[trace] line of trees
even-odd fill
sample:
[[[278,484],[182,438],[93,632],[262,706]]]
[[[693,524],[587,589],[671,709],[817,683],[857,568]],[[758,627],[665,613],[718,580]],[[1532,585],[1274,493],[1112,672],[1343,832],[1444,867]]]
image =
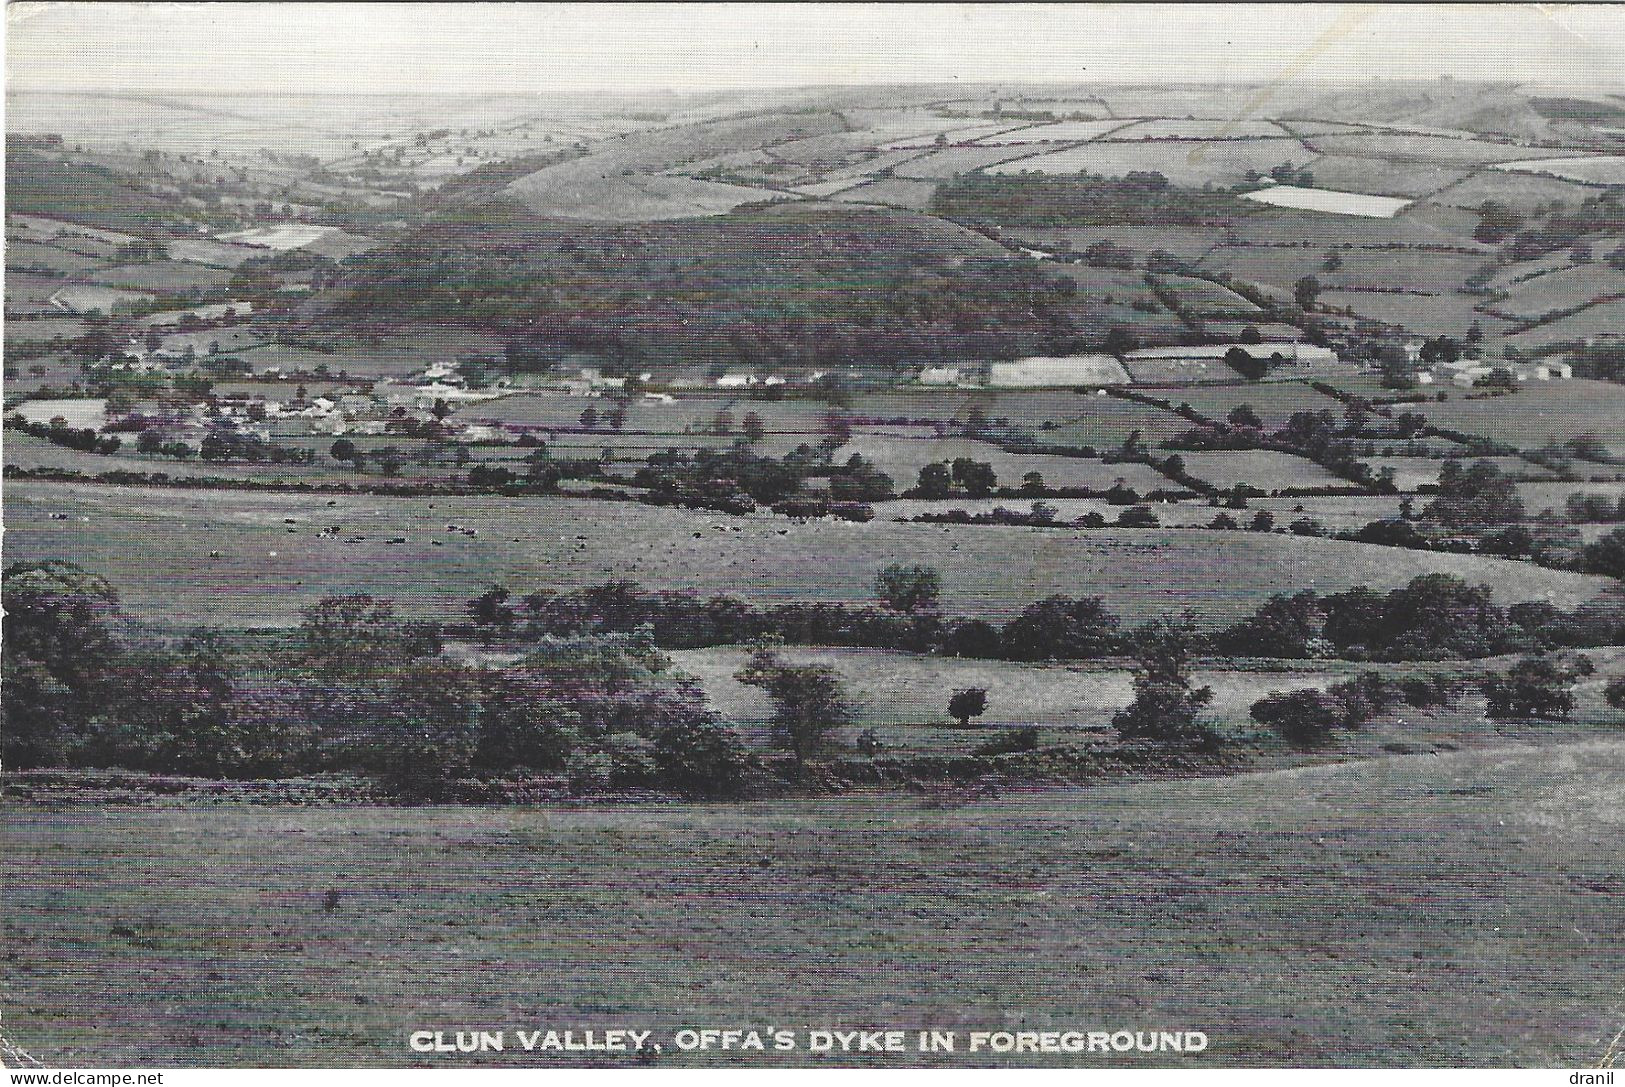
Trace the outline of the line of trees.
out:
[[[487,638],[523,641],[650,628],[655,644],[664,648],[701,648],[776,639],[785,643],[887,649],[973,658],[1024,661],[1096,659],[1133,652],[1133,635],[1099,598],[1056,594],[1033,603],[1003,625],[976,618],[952,618],[940,612],[941,575],[929,567],[894,564],[876,574],[876,604],[797,603],[759,607],[732,596],[648,590],[623,580],[564,593],[540,591],[518,597],[496,585],[470,602],[471,631]],[[1472,585],[1452,575],[1427,574],[1385,593],[1361,586],[1333,595],[1310,591],[1272,596],[1248,618],[1219,631],[1192,635],[1197,651],[1222,655],[1395,661],[1461,659],[1556,648],[1625,644],[1625,606],[1605,600],[1569,611],[1538,602],[1496,606],[1487,585]]]

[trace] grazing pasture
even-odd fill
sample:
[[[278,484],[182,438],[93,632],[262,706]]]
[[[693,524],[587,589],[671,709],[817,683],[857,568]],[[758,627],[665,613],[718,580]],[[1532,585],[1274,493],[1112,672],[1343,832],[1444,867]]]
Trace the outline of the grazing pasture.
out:
[[[1131,124],[1127,120],[1109,119],[1080,120],[1041,124],[980,136],[974,142],[983,145],[997,145],[1043,143],[1064,143],[1090,140],[1125,129]]]
[[[1001,486],[1019,487],[1026,472],[1039,471],[1048,487],[1110,488],[1119,478],[1139,491],[1178,487],[1153,470],[1142,464],[1106,464],[1098,460],[1053,455],[1011,454],[987,443],[957,439],[918,439],[858,434],[835,454],[837,462],[858,453],[894,479],[900,492],[914,485],[923,466],[962,457],[992,464]]]
[[[190,294],[224,287],[233,277],[229,271],[175,260],[120,266],[97,272],[88,277],[90,281],[108,286],[156,294]]]
[[[937,186],[931,181],[896,177],[857,185],[849,188],[843,187],[836,190],[843,201],[870,203],[905,208],[916,211],[928,211]]]
[[[911,159],[895,167],[894,172],[898,177],[916,179],[941,180],[1011,160],[1021,160],[1026,156],[1042,150],[1042,146],[1015,144],[1004,146],[973,146],[944,148]]]
[[[1497,334],[1509,324],[1474,309],[1482,300],[1474,296],[1454,293],[1392,293],[1373,291],[1323,290],[1318,298],[1320,306],[1340,311],[1347,309],[1361,317],[1399,326],[1416,335],[1431,336],[1445,335],[1461,339],[1474,322],[1478,323],[1486,335]]]
[[[62,308],[53,305],[50,300],[56,292],[63,287],[63,280],[55,276],[7,270],[4,276],[5,313],[25,315],[59,313],[63,312]]]
[[[1283,381],[1279,382],[1258,382],[1169,388],[1156,390],[1156,395],[1172,401],[1175,405],[1186,403],[1207,417],[1223,420],[1232,409],[1245,404],[1253,408],[1267,428],[1273,429],[1285,424],[1292,414],[1302,411],[1331,411],[1336,415],[1342,415],[1342,404],[1301,382]]]
[[[1239,452],[1188,452],[1180,454],[1189,473],[1218,487],[1227,488],[1243,483],[1268,491],[1294,487],[1311,487],[1342,484],[1347,482],[1316,463],[1291,454],[1262,450]]]
[[[1207,251],[1202,259],[1203,269],[1215,272],[1227,272],[1239,279],[1290,290],[1296,281],[1306,275],[1325,276],[1326,250],[1303,244],[1277,246],[1218,246]],[[1342,259],[1347,260],[1352,252],[1339,249]]]
[[[1523,173],[1505,169],[1486,169],[1474,173],[1430,198],[1430,202],[1474,210],[1488,200],[1496,201],[1527,213],[1553,203],[1569,205],[1578,204],[1597,193],[1593,187],[1541,174]]]
[[[1249,509],[1267,510],[1273,514],[1278,526],[1284,527],[1301,517],[1308,517],[1318,522],[1329,531],[1356,530],[1375,520],[1390,519],[1398,516],[1401,499],[1395,496],[1338,496],[1249,499]],[[1243,525],[1250,515],[1232,513]]]
[[[1477,255],[1412,249],[1408,250],[1351,249],[1337,251],[1340,267],[1314,273],[1327,290],[1369,290],[1389,288],[1402,288],[1433,293],[1448,293],[1458,290],[1469,276],[1485,267],[1486,259]]]
[[[31,320],[9,320],[5,322],[4,335],[8,342],[21,344],[74,339],[83,335],[87,326],[79,319],[67,317],[45,317]]]
[[[105,263],[102,259],[73,252],[61,247],[34,242],[13,240],[5,245],[5,264],[8,269],[24,269],[41,274],[55,276],[66,276],[84,272],[101,267]]]
[[[1229,140],[1247,138],[1265,139],[1291,136],[1274,121],[1253,119],[1227,120],[1164,118],[1136,122],[1113,134],[1114,138],[1127,140],[1174,139],[1209,140]]]
[[[1185,260],[1198,261],[1209,249],[1223,241],[1226,229],[1219,226],[1149,226],[1127,225],[1065,228],[1019,227],[1006,228],[1005,235],[1045,250],[1067,245],[1077,253],[1100,241],[1110,241],[1113,245],[1133,250],[1142,263],[1144,255],[1161,249]]]
[[[1600,263],[1592,263],[1553,271],[1508,286],[1508,298],[1493,302],[1493,308],[1498,312],[1525,319],[1533,319],[1555,311],[1565,310],[1603,298],[1625,301],[1625,273]]]
[[[1588,155],[1584,156],[1541,159],[1523,159],[1499,164],[1497,169],[1550,175],[1596,185],[1625,185],[1625,155]]]
[[[1506,343],[1527,351],[1536,350],[1556,344],[1572,344],[1597,339],[1620,339],[1625,333],[1625,299],[1592,305],[1571,315],[1507,336]]]
[[[1158,284],[1177,297],[1180,305],[1204,317],[1233,315],[1237,314],[1248,315],[1260,312],[1255,304],[1223,285],[1194,277],[1172,275],[1158,277]]]
[[[1523,384],[1514,396],[1475,400],[1453,397],[1443,403],[1426,403],[1416,407],[1437,425],[1487,437],[1526,449],[1534,449],[1583,434],[1594,434],[1617,455],[1625,455],[1625,385],[1582,379],[1566,381],[1530,382]]]
[[[179,806],[5,804],[8,1039],[52,1066],[441,1064],[405,1050],[403,1036],[426,1023],[565,1023],[596,1030],[630,1023],[665,1032],[709,1020],[806,1028],[872,1021],[878,1007],[900,1028],[1051,1030],[1066,1024],[1200,1024],[1212,1043],[1199,1057],[1144,1056],[1135,1065],[1298,1065],[1308,1050],[1325,1064],[1591,1066],[1618,1030],[1618,962],[1625,954],[1625,915],[1614,887],[1625,745],[1611,737],[1556,747],[1517,746],[1386,758],[1214,778],[1117,784],[976,800],[848,796],[756,804],[559,808]],[[1122,1066],[1124,1057],[959,1054],[919,1060],[946,1065]],[[737,1053],[681,1054],[669,1047],[656,1064],[736,1063]],[[513,1068],[537,1066],[520,1051],[461,1058]],[[151,1001],[155,972],[196,1001]],[[75,887],[73,926],[63,928],[60,887]],[[569,988],[534,984],[541,975],[569,977]],[[894,1057],[853,1055],[848,1061],[884,1066]]]
[[[1204,184],[1231,185],[1245,180],[1249,171],[1264,172],[1288,160],[1301,161],[1306,157],[1302,147],[1294,140],[1191,141],[1097,142],[986,168],[988,173],[1009,174],[1027,171],[1052,174],[1091,173],[1115,178],[1139,171],[1161,171],[1173,184],[1199,187]]]
[[[1131,529],[1079,530],[792,521],[764,514],[735,518],[704,512],[577,499],[403,498],[174,490],[18,481],[8,487],[8,561],[68,557],[118,584],[129,612],[173,629],[208,622],[237,628],[292,625],[301,606],[333,593],[364,592],[397,597],[407,615],[448,616],[493,581],[521,590],[573,588],[624,577],[652,587],[741,594],[759,603],[794,600],[867,601],[875,572],[888,562],[929,560],[943,571],[945,611],[1003,620],[1053,591],[1104,596],[1121,615],[1138,620],[1189,607],[1204,626],[1234,621],[1273,593],[1300,586],[1330,591],[1358,584],[1392,588],[1425,571],[1447,572],[1492,585],[1503,603],[1540,598],[1566,607],[1590,599],[1610,583],[1605,579],[1503,560],[1254,533]],[[448,522],[477,529],[477,538],[444,531]]]
[[[1470,166],[1485,165],[1529,156],[1528,148],[1516,144],[1436,135],[1412,134],[1335,134],[1319,136],[1312,140],[1316,148],[1326,154],[1359,156],[1437,164]]]
[[[108,312],[117,306],[151,300],[152,294],[91,284],[75,284],[62,286],[50,295],[50,299],[59,309],[78,314],[84,314],[94,311]]]
[[[1625,469],[1620,469],[1619,473],[1622,478],[1614,481],[1590,482],[1521,482],[1516,485],[1519,497],[1524,502],[1527,513],[1537,516],[1548,509],[1566,517],[1566,503],[1571,496],[1578,494],[1606,496],[1616,503],[1625,495]]]
[[[1439,192],[1469,176],[1467,170],[1450,168],[1427,163],[1341,155],[1323,155],[1315,159],[1312,172],[1316,188],[1397,198],[1413,199]]]
[[[854,728],[838,738],[850,743],[860,729],[873,727],[888,746],[937,752],[973,747],[988,740],[988,730],[1037,724],[1046,743],[1064,738],[1056,733],[1109,729],[1111,714],[1132,700],[1132,674],[1125,668],[1087,664],[1039,664],[929,656],[894,651],[796,646],[783,649],[780,656],[792,663],[825,665],[839,673],[858,710]],[[699,680],[712,706],[729,719],[764,731],[771,719],[771,704],[762,690],[739,683],[733,676],[748,662],[750,651],[739,646],[672,652],[677,667]],[[1252,730],[1247,710],[1268,691],[1327,686],[1340,678],[1335,670],[1261,672],[1198,670],[1192,682],[1214,687],[1215,698],[1207,710],[1212,718],[1237,731]],[[948,695],[965,687],[981,687],[989,693],[986,711],[969,730],[959,730],[947,713]]]

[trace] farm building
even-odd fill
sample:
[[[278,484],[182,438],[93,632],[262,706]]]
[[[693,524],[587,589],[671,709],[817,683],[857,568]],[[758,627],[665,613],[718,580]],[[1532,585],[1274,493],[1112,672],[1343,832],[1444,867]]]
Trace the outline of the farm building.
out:
[[[922,385],[945,386],[958,384],[961,379],[961,372],[959,368],[951,367],[927,367],[921,371],[918,380]]]
[[[1515,379],[1520,381],[1537,380],[1572,380],[1573,370],[1570,364],[1558,361],[1542,361],[1537,363],[1515,364],[1508,367]]]
[[[1076,355],[1057,357],[1031,357],[1009,362],[998,362],[991,365],[987,384],[992,387],[1028,387],[1115,384],[1128,384],[1131,379],[1121,363],[1111,355]]]

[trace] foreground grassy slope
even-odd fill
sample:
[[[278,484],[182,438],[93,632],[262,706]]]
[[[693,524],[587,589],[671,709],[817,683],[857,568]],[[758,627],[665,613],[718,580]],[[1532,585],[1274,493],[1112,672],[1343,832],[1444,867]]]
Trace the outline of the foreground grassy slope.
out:
[[[736,594],[757,601],[870,601],[874,574],[890,562],[928,561],[942,570],[946,612],[1005,619],[1033,601],[1056,593],[1103,596],[1112,610],[1133,622],[1189,607],[1202,625],[1221,625],[1250,612],[1271,594],[1302,587],[1331,592],[1361,584],[1391,589],[1425,572],[1446,572],[1491,585],[1503,604],[1536,598],[1569,607],[1598,595],[1611,581],[1512,561],[1271,534],[1169,529],[1059,530],[890,523],[795,523],[765,514],[746,518],[622,503],[566,499],[336,497],[13,481],[8,488],[7,561],[65,557],[101,574],[119,587],[127,610],[150,622],[180,626],[204,622],[234,627],[292,625],[301,607],[329,593],[365,592],[398,598],[406,612],[443,618],[495,581],[520,591],[573,588],[623,577],[653,587]],[[477,538],[446,529],[448,524],[477,529]]]
[[[7,1035],[44,1061],[86,1065],[405,1063],[411,1029],[727,1025],[1203,1029],[1213,1040],[1201,1063],[1579,1065],[1597,1062],[1621,1023],[1618,963],[1625,954],[1625,894],[1615,857],[1625,786],[1625,743],[1615,740],[1567,747],[1405,757],[1229,778],[1104,787],[954,805],[890,797],[626,810],[341,809],[5,807]],[[493,1058],[517,1068],[545,1057],[506,1053]],[[328,888],[342,891],[337,912],[322,909]]]

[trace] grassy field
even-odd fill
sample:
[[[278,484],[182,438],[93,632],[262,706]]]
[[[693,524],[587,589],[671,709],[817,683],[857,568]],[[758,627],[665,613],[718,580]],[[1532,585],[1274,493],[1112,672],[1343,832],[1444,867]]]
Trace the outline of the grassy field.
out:
[[[1473,323],[1478,323],[1487,335],[1496,335],[1506,324],[1474,310],[1479,300],[1473,296],[1456,293],[1421,294],[1394,294],[1381,292],[1326,290],[1320,296],[1320,305],[1337,310],[1349,309],[1360,317],[1401,326],[1413,334],[1429,336],[1446,335],[1459,338],[1464,336]]]
[[[1295,412],[1328,410],[1341,417],[1342,404],[1301,382],[1257,382],[1219,386],[1197,386],[1159,390],[1155,394],[1176,404],[1186,403],[1206,416],[1223,420],[1233,408],[1245,404],[1251,406],[1268,429],[1281,427]]]
[[[1497,439],[1529,450],[1548,443],[1587,433],[1596,435],[1616,454],[1625,453],[1625,433],[1620,424],[1625,417],[1625,384],[1578,379],[1569,381],[1527,382],[1514,396],[1471,401],[1455,395],[1445,402],[1419,405],[1416,409],[1425,413],[1433,424]]]
[[[1526,351],[1534,350],[1555,344],[1579,343],[1595,337],[1618,339],[1621,328],[1625,326],[1625,300],[1596,304],[1570,316],[1509,336],[1505,342]]]
[[[229,271],[181,261],[165,261],[119,266],[96,273],[90,277],[91,281],[113,287],[160,294],[188,294],[225,286],[233,277]]]
[[[946,1057],[940,1063],[1158,1064],[1583,1066],[1599,1062],[1620,1026],[1625,907],[1617,864],[1625,743],[1607,739],[1570,746],[1411,756],[1224,778],[1108,786],[957,803],[936,798],[860,797],[739,805],[580,809],[150,807],[5,804],[7,1036],[42,1061],[66,1066],[460,1064],[482,1058],[415,1057],[405,1044],[412,1030],[590,1028],[672,1029],[703,1025],[973,1029],[1201,1029],[1211,1037],[1202,1056]],[[808,1061],[808,1056],[678,1055],[668,1043],[660,1062]],[[561,1059],[512,1050],[482,1059],[515,1068]],[[322,909],[329,888],[341,893],[337,910]]]
[[[990,730],[1039,725],[1043,743],[1059,742],[1070,732],[1109,729],[1111,715],[1132,700],[1131,674],[1126,669],[934,657],[880,650],[791,647],[780,655],[797,664],[824,664],[840,675],[857,708],[856,725],[838,739],[851,743],[860,729],[873,728],[887,747],[921,753],[964,752],[991,739]],[[1328,686],[1353,666],[1339,663],[1328,669],[1260,672],[1198,669],[1192,681],[1214,688],[1215,696],[1207,712],[1225,733],[1257,731],[1247,714],[1251,704],[1268,692]],[[672,652],[676,666],[699,680],[713,706],[727,718],[761,734],[772,716],[766,694],[732,678],[748,660],[749,652],[737,646]],[[970,686],[988,691],[987,711],[970,730],[957,729],[946,713],[950,693]]]
[[[1141,464],[1106,464],[1098,460],[1038,454],[1011,454],[987,443],[954,439],[931,440],[857,435],[836,453],[837,461],[859,454],[892,477],[899,492],[915,485],[922,466],[964,456],[992,465],[1001,486],[1019,487],[1026,472],[1039,471],[1048,487],[1110,488],[1118,479],[1141,492],[1177,486],[1153,469]]]
[[[1181,305],[1201,316],[1207,317],[1259,313],[1258,307],[1240,295],[1219,284],[1200,279],[1176,275],[1159,277],[1159,283],[1168,291],[1177,297]]]
[[[1509,298],[1494,302],[1493,309],[1516,317],[1533,319],[1554,311],[1563,310],[1601,298],[1625,296],[1625,273],[1601,264],[1587,264],[1555,271],[1509,286]]]
[[[1267,491],[1296,487],[1336,485],[1346,482],[1323,467],[1302,457],[1279,452],[1254,450],[1245,452],[1197,452],[1181,454],[1189,473],[1218,487],[1232,487],[1239,483],[1246,483]]]
[[[1314,160],[1312,173],[1317,186],[1335,190],[1396,197],[1416,197],[1431,194],[1466,177],[1466,171],[1417,162],[1397,162],[1383,159],[1338,155],[1323,155]]]
[[[986,168],[992,174],[1031,172],[1062,174],[1085,172],[1117,178],[1138,171],[1162,172],[1173,184],[1200,188],[1203,184],[1230,185],[1243,181],[1248,170],[1264,172],[1289,160],[1301,165],[1310,157],[1298,141],[1280,138],[1210,142],[1173,140],[1097,142]]]
[[[1326,593],[1359,584],[1392,588],[1425,571],[1447,572],[1492,585],[1503,603],[1534,598],[1568,606],[1590,599],[1610,583],[1604,579],[1503,560],[1256,533],[1118,529],[1096,531],[898,524],[796,523],[768,515],[734,518],[701,512],[572,499],[322,497],[18,482],[8,487],[8,561],[67,558],[108,577],[122,592],[127,611],[165,625],[277,626],[294,623],[301,606],[329,593],[364,592],[396,597],[408,613],[439,616],[460,613],[466,600],[496,581],[517,590],[566,589],[626,577],[651,587],[734,593],[759,602],[812,599],[855,602],[870,600],[874,573],[889,562],[926,559],[942,569],[945,611],[1003,619],[1050,593],[1103,596],[1114,611],[1135,622],[1189,607],[1204,626],[1233,622],[1275,592],[1307,586]],[[447,523],[477,528],[478,538],[446,531]]]

